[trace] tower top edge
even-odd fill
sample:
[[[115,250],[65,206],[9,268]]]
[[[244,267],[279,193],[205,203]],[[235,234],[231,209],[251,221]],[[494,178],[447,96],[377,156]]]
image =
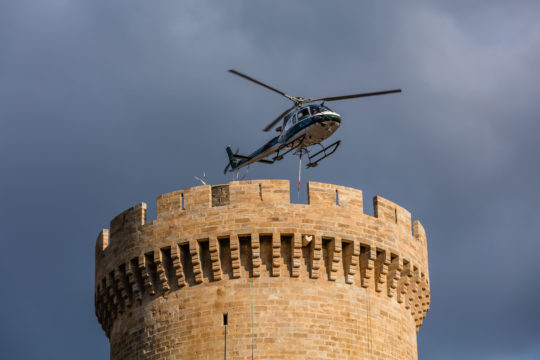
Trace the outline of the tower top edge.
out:
[[[360,215],[371,216],[364,213],[363,195],[362,190],[328,183],[309,181],[307,185],[308,204],[291,203],[290,180],[268,179],[254,180],[232,181],[225,184],[195,186],[162,194],[157,197],[157,221],[165,221],[169,217],[181,216],[183,214],[213,212],[247,207],[252,208],[268,206],[283,207],[307,207],[327,208],[334,210],[352,211]],[[419,225],[413,227],[411,220],[411,213],[406,209],[395,203],[380,196],[374,196],[373,201],[373,217],[385,222],[397,225],[405,233],[411,235],[414,227],[420,229]],[[111,221],[109,237],[113,237],[118,233],[126,231],[135,231],[138,227],[146,224],[146,217],[147,207],[145,203],[139,203],[120,213]],[[425,240],[425,236],[420,236],[421,240]]]

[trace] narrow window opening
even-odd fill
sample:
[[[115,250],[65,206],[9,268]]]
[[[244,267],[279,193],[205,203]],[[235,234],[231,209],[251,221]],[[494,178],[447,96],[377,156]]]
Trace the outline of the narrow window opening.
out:
[[[395,210],[395,222],[397,225],[398,221],[398,217],[397,208],[393,209]]]
[[[224,313],[223,316],[223,325],[226,326],[228,325],[228,313]]]
[[[184,195],[185,194],[181,193],[181,210],[185,210],[184,205]]]
[[[336,205],[340,206],[339,205],[339,194],[337,188],[335,192],[335,197]]]
[[[261,201],[263,200],[262,195],[262,186],[260,183],[258,187],[259,189],[259,196]]]

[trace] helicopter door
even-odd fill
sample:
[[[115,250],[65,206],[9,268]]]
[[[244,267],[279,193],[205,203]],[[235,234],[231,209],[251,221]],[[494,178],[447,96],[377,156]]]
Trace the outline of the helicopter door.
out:
[[[294,114],[285,125],[285,129],[287,130],[293,126],[297,123],[297,114]]]
[[[305,117],[309,116],[309,112],[308,108],[302,108],[297,114],[298,121],[300,121],[304,119]]]

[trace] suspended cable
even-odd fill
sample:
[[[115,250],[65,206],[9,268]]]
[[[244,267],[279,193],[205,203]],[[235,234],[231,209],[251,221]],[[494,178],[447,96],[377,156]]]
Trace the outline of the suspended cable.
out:
[[[301,178],[301,167],[302,153],[300,150],[299,155],[299,164],[298,181],[298,188],[297,192],[298,202],[300,201],[299,196],[300,196]]]

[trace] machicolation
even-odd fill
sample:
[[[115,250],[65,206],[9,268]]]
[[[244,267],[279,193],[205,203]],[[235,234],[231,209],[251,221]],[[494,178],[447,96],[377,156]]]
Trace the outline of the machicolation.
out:
[[[111,359],[393,359],[417,359],[416,335],[430,305],[429,277],[425,231],[419,221],[411,223],[411,213],[394,203],[378,196],[373,199],[374,216],[364,214],[362,192],[352,188],[313,182],[308,183],[308,204],[290,204],[289,182],[282,180],[231,181],[228,185],[200,186],[161,195],[157,200],[157,220],[146,223],[146,204],[141,203],[117,215],[98,237],[96,245],[95,304],[97,317],[111,343]]]

